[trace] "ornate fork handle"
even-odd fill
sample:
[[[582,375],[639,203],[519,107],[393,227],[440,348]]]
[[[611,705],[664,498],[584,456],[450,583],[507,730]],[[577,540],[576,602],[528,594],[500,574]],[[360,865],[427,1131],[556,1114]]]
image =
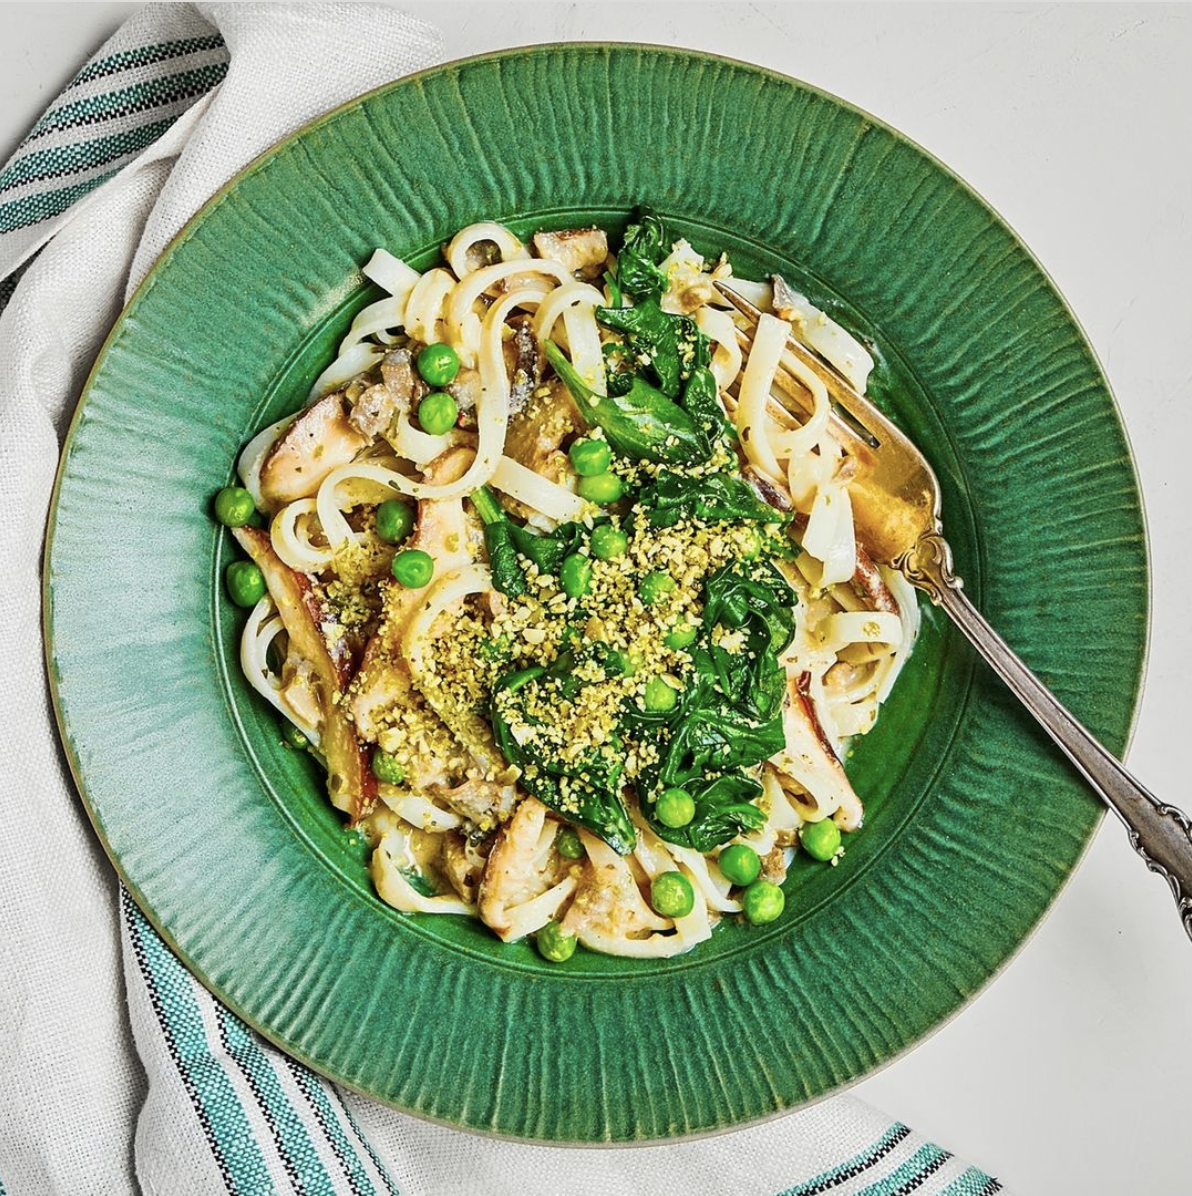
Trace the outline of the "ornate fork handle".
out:
[[[951,551],[941,535],[926,535],[899,564],[910,581],[926,591],[948,615],[1079,770],[1096,793],[1119,816],[1127,828],[1131,844],[1150,870],[1167,879],[1187,934],[1192,938],[1192,819],[1179,808],[1159,802],[1069,713],[998,635],[963,593],[963,582],[952,573]]]

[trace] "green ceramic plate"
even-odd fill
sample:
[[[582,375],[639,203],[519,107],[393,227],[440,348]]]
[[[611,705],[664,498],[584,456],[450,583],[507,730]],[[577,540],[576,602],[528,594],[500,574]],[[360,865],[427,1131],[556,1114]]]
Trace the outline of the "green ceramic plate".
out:
[[[208,204],[165,254],[112,333],[90,381],[64,455],[45,576],[50,669],[68,752],[96,828],[139,903],[200,978],[272,1041],[336,1079],[422,1116],[481,1131],[549,1141],[623,1142],[670,1138],[746,1123],[827,1094],[903,1051],[963,1005],[1004,963],[1045,913],[1098,823],[1099,809],[1061,759],[948,627],[927,610],[923,641],[874,733],[859,744],[849,766],[870,813],[838,868],[797,864],[788,885],[788,914],[768,929],[722,926],[711,943],[671,963],[642,963],[582,954],[560,969],[464,920],[397,915],[370,893],[361,846],[339,826],[312,767],[282,746],[276,722],[239,677],[234,647],[241,620],[217,584],[230,545],[206,513],[240,446],[260,425],[297,406],[354,313],[371,297],[357,269],[377,244],[422,265],[462,224],[493,217],[522,230],[592,221],[618,226],[638,201],[656,206],[701,248],[728,248],[741,273],[778,268],[881,349],[876,393],[926,451],[943,483],[948,532],[971,593],[1006,638],[1111,749],[1122,750],[1130,727],[1146,644],[1147,576],[1143,522],[1128,446],[1104,378],[1066,305],[1014,234],[961,182],[909,141],[842,102],[770,72],[698,54],[623,46],[566,45],[498,54],[434,69],[349,104],[268,153]]]

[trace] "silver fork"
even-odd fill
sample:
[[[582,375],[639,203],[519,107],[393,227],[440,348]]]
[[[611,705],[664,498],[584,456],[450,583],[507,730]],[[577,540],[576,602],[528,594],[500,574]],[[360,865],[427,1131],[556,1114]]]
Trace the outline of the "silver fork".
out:
[[[831,430],[857,470],[850,484],[858,539],[872,558],[892,566],[940,606],[1078,769],[1095,793],[1118,815],[1127,828],[1130,843],[1149,869],[1168,881],[1187,935],[1192,938],[1192,820],[1179,808],[1159,802],[1120,764],[1041,683],[969,601],[953,568],[952,552],[942,532],[940,490],[937,478],[921,452],[870,402],[856,392],[831,366],[790,336],[786,348],[824,382],[833,406]],[[718,282],[718,290],[750,323],[738,335],[747,350],[762,312],[729,287]],[[777,384],[786,396],[805,405],[806,389],[780,367]]]

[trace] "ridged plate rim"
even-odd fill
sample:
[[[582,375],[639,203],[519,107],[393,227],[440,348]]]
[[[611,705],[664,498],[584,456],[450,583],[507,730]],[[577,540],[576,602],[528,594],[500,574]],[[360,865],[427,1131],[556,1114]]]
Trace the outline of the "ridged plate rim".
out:
[[[121,336],[135,333],[135,325],[157,282],[223,204],[295,144],[367,104],[404,89],[434,87],[436,80],[455,80],[456,87],[469,73],[491,68],[516,70],[519,61],[539,61],[550,54],[576,64],[633,58],[657,72],[674,65],[703,67],[736,74],[737,81],[751,77],[788,90],[790,96],[809,95],[860,121],[921,158],[928,171],[940,175],[982,209],[993,227],[1034,271],[1053,308],[1081,341],[1087,371],[1098,387],[1101,416],[1108,416],[1124,454],[1113,462],[1118,478],[1133,495],[1138,542],[1132,550],[1135,617],[1143,626],[1121,653],[1133,681],[1110,705],[1086,714],[1111,748],[1122,749],[1132,724],[1145,653],[1148,584],[1143,518],[1124,433],[1109,388],[1070,310],[1039,264],[991,208],[937,160],[880,121],[822,91],[764,69],[705,54],[660,47],[575,43],[499,52],[436,67],[362,96],[312,122],[259,158],[216,194],[178,235],[134,295],[100,355],[70,429],[54,494],[46,554],[45,589],[46,643],[54,703],[70,763],[90,815],[106,849],[149,918],[202,980],[259,1030],[300,1059],[342,1081],[418,1115],[449,1124],[512,1137],[575,1143],[654,1140],[714,1132],[760,1119],[835,1090],[895,1057],[955,1012],[1004,965],[1014,950],[1003,951],[967,993],[958,993],[951,1007],[925,1025],[914,1025],[899,1032],[900,1041],[877,1050],[865,1064],[814,1090],[800,1093],[789,1075],[775,1085],[769,1105],[734,1111],[729,1120],[705,1117],[672,1130],[664,1122],[686,1112],[681,1097],[676,1106],[653,1110],[651,1126],[609,1118],[603,1134],[575,1133],[576,1121],[562,1117],[543,1127],[541,1109],[501,1110],[483,1125],[468,1117],[466,1105],[443,1112],[443,1105],[398,1098],[353,1076],[325,1058],[303,1038],[286,1034],[264,1017],[208,961],[196,958],[171,930],[170,919],[158,916],[157,904],[142,888],[138,862],[131,865],[111,844],[105,822],[106,794],[97,801],[88,781],[93,769],[81,759],[94,745],[76,741],[76,709],[71,691],[70,656],[54,646],[61,640],[51,579],[59,563],[56,553],[64,490],[69,494],[73,480],[68,467],[91,409],[102,406],[92,400]],[[1035,925],[1083,850],[1100,816],[1095,806],[1074,796],[1068,783],[1070,850],[1057,871],[1042,906],[1021,914],[1012,936],[1018,946]],[[1049,767],[1062,779],[1064,767],[1048,748],[1041,749]],[[649,1099],[666,1107],[668,1098],[656,1088]],[[989,703],[991,690],[986,685],[978,700]],[[984,575],[983,561],[974,561],[977,572]],[[559,988],[566,988],[570,981],[560,976]]]

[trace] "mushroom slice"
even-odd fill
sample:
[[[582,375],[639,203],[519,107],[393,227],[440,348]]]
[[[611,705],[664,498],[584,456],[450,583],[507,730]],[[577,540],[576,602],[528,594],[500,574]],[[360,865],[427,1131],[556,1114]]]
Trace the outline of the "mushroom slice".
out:
[[[518,798],[515,784],[480,778],[470,778],[452,788],[437,787],[428,794],[446,806],[462,818],[485,830],[508,820]]]
[[[479,888],[479,910],[482,920],[507,943],[539,929],[552,919],[574,892],[578,882],[552,846],[560,824],[547,818],[547,808],[533,797],[526,797],[519,806],[513,817],[500,831],[483,873]]]
[[[377,788],[368,761],[343,708],[340,670],[328,651],[325,639],[311,614],[310,582],[306,576],[289,568],[274,553],[267,532],[246,526],[232,530],[240,545],[262,571],[270,595],[288,634],[291,649],[310,662],[316,683],[322,715],[320,749],[325,757],[328,774],[328,789],[332,803],[356,823],[371,810],[376,800]]]
[[[429,389],[415,370],[413,351],[407,346],[390,351],[383,359],[380,367],[382,382],[400,408],[408,412]]]
[[[403,406],[385,384],[377,383],[364,390],[351,406],[348,421],[354,429],[371,440],[377,436],[388,431],[401,411],[409,409],[408,405]]]
[[[769,478],[751,464],[746,464],[742,470],[742,475],[762,500],[780,512],[787,513],[794,509],[793,500],[787,487]]]
[[[315,494],[320,484],[333,470],[351,462],[360,450],[368,445],[372,439],[350,423],[347,399],[342,391],[328,395],[305,410],[284,432],[265,456],[260,472],[260,492],[267,510],[272,513],[291,502]]]
[[[536,233],[533,238],[534,247],[539,257],[557,262],[584,281],[591,281],[601,276],[609,254],[607,234],[601,229],[589,228]]]
[[[518,325],[514,337],[505,344],[506,360],[511,382],[510,403],[511,415],[522,411],[541,382],[545,363],[530,321],[524,320]]]
[[[800,812],[806,818],[822,817],[824,806],[843,830],[855,830],[861,826],[863,807],[821,726],[809,693],[809,675],[804,673],[788,682],[788,690],[783,710],[785,747],[769,761],[776,772],[790,778],[814,800],[814,806],[800,802]]]
[[[858,542],[856,546],[856,568],[851,584],[858,595],[871,609],[901,616],[901,609],[899,604],[873,560]]]

